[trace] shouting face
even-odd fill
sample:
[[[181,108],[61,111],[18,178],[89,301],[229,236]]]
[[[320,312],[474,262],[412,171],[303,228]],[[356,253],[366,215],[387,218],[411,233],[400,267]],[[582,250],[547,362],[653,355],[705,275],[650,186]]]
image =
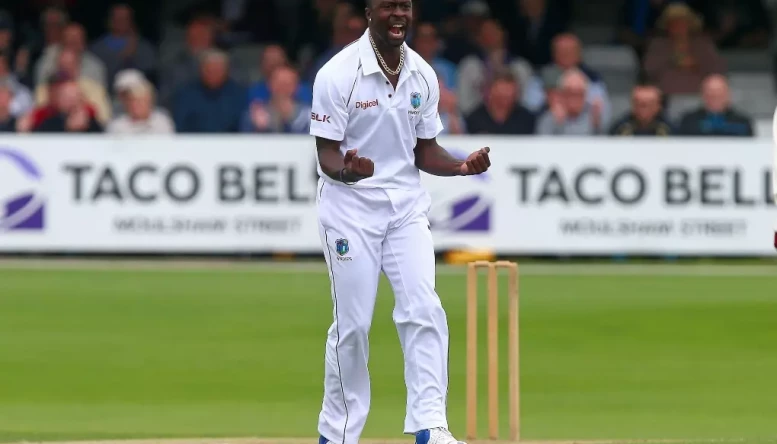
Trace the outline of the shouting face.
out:
[[[369,27],[373,36],[376,40],[376,44],[380,44],[393,47],[399,47],[404,43],[406,36],[407,30],[412,24],[412,4],[411,0],[371,0],[371,7],[366,9],[366,14],[368,19]]]

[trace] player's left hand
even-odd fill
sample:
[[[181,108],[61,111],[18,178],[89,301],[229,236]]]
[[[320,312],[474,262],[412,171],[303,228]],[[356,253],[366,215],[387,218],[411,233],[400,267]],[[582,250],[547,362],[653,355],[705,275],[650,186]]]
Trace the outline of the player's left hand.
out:
[[[491,164],[489,157],[490,147],[484,147],[477,151],[470,154],[461,166],[461,175],[473,175],[480,174],[488,170]]]

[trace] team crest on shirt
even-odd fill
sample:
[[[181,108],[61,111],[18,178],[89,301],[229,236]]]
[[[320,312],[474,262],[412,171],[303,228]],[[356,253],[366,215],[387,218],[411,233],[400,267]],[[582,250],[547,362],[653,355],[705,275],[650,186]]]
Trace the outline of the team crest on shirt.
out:
[[[336,251],[339,256],[343,256],[347,254],[350,250],[349,249],[349,243],[347,239],[342,238],[335,240],[335,247]]]
[[[415,109],[421,108],[420,107],[422,102],[421,99],[421,94],[417,92],[413,92],[410,96],[410,100],[411,106]]]

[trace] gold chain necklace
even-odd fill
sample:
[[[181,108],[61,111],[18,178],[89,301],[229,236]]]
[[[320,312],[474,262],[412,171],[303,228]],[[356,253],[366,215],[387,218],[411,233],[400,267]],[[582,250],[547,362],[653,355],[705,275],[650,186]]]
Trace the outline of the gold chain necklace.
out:
[[[372,37],[371,32],[368,32],[369,39],[371,44],[378,59],[384,70],[390,75],[398,75],[403,67],[405,54],[404,45],[400,46],[400,56],[399,63],[396,70],[391,70],[387,65],[384,59],[380,53]]]

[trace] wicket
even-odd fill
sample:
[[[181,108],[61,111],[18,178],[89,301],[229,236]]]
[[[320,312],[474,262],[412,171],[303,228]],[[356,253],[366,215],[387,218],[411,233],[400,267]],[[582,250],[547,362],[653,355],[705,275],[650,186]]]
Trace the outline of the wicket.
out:
[[[477,385],[478,363],[477,323],[478,313],[478,269],[488,268],[487,334],[488,346],[488,394],[489,440],[499,440],[499,390],[498,341],[499,299],[498,273],[500,269],[508,269],[508,297],[509,301],[508,320],[509,414],[510,440],[516,442],[520,439],[519,422],[519,302],[518,277],[518,266],[515,262],[501,261],[494,262],[484,261],[477,261],[468,263],[467,279],[467,440],[477,440]]]

